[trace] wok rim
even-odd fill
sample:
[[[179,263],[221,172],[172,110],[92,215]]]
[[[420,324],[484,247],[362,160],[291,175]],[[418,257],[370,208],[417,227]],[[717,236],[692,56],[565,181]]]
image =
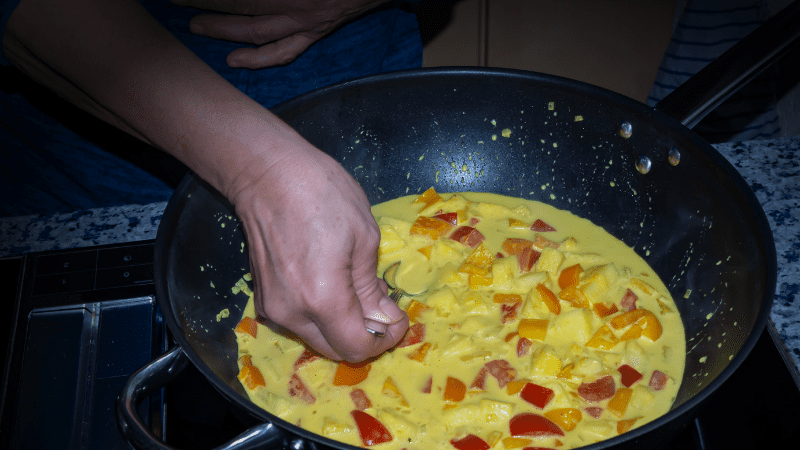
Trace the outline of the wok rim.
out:
[[[454,75],[519,79],[535,83],[556,83],[578,91],[593,92],[646,112],[652,120],[663,121],[670,130],[689,135],[701,144],[699,148],[726,173],[747,198],[754,221],[761,231],[759,238],[765,246],[765,290],[762,304],[751,331],[739,350],[717,377],[682,404],[656,419],[623,434],[581,448],[592,450],[611,447],[643,438],[652,432],[671,423],[682,427],[692,414],[729,379],[749,355],[765,328],[770,315],[777,285],[777,257],[772,229],[761,205],[750,187],[733,165],[712,146],[678,121],[655,109],[621,94],[590,84],[557,76],[514,69],[457,67],[437,67],[403,70],[362,77],[319,88],[283,102],[269,110],[279,116],[297,105],[318,101],[329,93],[357,86],[388,82],[409,81],[426,77],[438,77]],[[243,408],[253,417],[274,423],[296,435],[336,448],[356,450],[360,448],[316,434],[290,423],[268,412],[242,396],[216,376],[191,347],[169,307],[161,307],[162,313],[171,333],[189,359],[218,392],[238,407]],[[171,233],[187,198],[195,189],[215,190],[194,174],[190,172],[181,182],[174,192],[163,213],[156,237],[154,252],[155,284],[158,302],[169,304],[169,291],[166,277]]]

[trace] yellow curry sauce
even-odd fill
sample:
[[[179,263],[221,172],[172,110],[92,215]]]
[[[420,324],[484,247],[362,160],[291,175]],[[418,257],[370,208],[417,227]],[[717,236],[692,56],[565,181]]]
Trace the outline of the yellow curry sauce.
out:
[[[685,334],[677,309],[663,283],[632,249],[588,221],[543,203],[485,193],[438,194],[431,188],[419,197],[408,196],[377,205],[372,210],[381,229],[378,274],[399,263],[389,283],[404,291],[398,303],[408,313],[411,325],[403,341],[394,349],[367,363],[356,365],[334,362],[311,353],[303,344],[276,334],[256,322],[252,296],[236,329],[241,380],[252,401],[272,413],[313,432],[351,445],[381,448],[482,450],[536,447],[563,449],[585,446],[618,435],[657,418],[670,410],[682,378],[685,362]]]

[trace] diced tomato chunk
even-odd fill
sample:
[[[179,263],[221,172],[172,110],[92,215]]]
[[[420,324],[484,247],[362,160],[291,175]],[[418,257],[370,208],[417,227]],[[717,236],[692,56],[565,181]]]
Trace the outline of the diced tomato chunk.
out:
[[[516,320],[518,312],[521,306],[521,303],[503,303],[501,306],[502,319],[502,323],[506,324],[515,320]]]
[[[626,364],[625,364],[617,368],[621,375],[621,382],[625,387],[629,387],[644,376],[631,366]]]
[[[469,222],[470,226],[474,226],[477,225],[480,221],[481,220],[475,217],[472,217]]]
[[[609,375],[589,383],[582,383],[578,388],[578,394],[583,398],[588,401],[594,402],[612,398],[616,390],[614,379]]]
[[[486,368],[491,375],[497,379],[499,387],[505,387],[507,383],[516,378],[517,370],[506,360],[499,359],[491,361],[485,364]]]
[[[364,391],[358,388],[354,388],[350,393],[350,396],[356,408],[357,409],[362,411],[367,409],[372,406],[371,402]]]
[[[596,419],[600,417],[601,413],[602,415],[603,408],[597,407],[587,407],[583,409],[591,416]]]
[[[623,311],[630,311],[636,308],[636,302],[639,298],[628,288],[622,299],[620,303],[622,307]]]
[[[533,383],[526,383],[521,392],[520,393],[521,398],[541,409],[542,409],[553,399],[555,395],[553,390]]]
[[[549,232],[556,231],[556,229],[540,219],[538,219],[531,225],[531,230],[539,232]]]
[[[485,365],[479,371],[474,380],[470,386],[470,388],[481,390],[485,390],[485,383],[489,372]]]
[[[654,370],[651,376],[649,383],[649,387],[655,390],[662,390],[665,386],[667,382],[669,377],[664,373],[658,370]]]
[[[472,434],[470,434],[465,437],[459,440],[453,439],[450,442],[456,449],[461,450],[489,450],[491,447],[485,441],[478,437]]]
[[[306,348],[303,352],[294,363],[293,370],[296,371],[302,366],[318,359],[322,356],[310,349]]]
[[[532,345],[532,341],[524,337],[520,337],[517,346],[517,356],[520,357],[526,356],[529,352]]]
[[[509,428],[511,436],[534,436],[538,437],[555,436],[564,436],[564,432],[555,423],[541,415],[533,413],[522,413],[516,415],[510,419]]]
[[[306,403],[311,404],[315,403],[316,399],[315,397],[302,381],[296,373],[292,375],[289,384],[289,395],[293,397],[296,396]]]
[[[457,241],[469,247],[474,248],[484,241],[485,237],[475,228],[468,226],[463,226],[458,228],[450,235],[450,239]]]
[[[355,421],[359,431],[363,445],[367,446],[371,446],[391,441],[393,437],[382,423],[370,415],[360,410],[354,410],[350,412]]]
[[[529,272],[532,268],[535,263],[540,259],[541,253],[535,250],[531,247],[527,247],[520,250],[516,255],[519,266],[521,272]]]
[[[430,394],[432,390],[432,377],[433,376],[429,377],[427,381],[423,387],[422,390],[423,393]]]
[[[419,322],[410,326],[407,331],[400,343],[398,343],[397,348],[401,348],[416,344],[425,340],[426,330],[425,324]]]

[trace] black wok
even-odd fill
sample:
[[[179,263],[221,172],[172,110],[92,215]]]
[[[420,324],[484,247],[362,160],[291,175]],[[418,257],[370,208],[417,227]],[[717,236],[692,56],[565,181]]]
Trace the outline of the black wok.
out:
[[[694,415],[697,409],[739,366],[755,343],[768,318],[776,282],[776,257],[771,231],[760,204],[736,170],[706,142],[668,115],[610,91],[571,80],[527,72],[505,70],[449,68],[400,72],[364,78],[317,90],[281,104],[272,110],[315,145],[335,157],[360,182],[372,204],[435,187],[439,192],[484,191],[540,200],[590,219],[635,249],[663,279],[679,306],[688,340],[686,373],[672,410],[659,419],[616,438],[586,448],[596,449],[617,446],[631,448],[666,441]],[[354,448],[305,431],[270,414],[250,402],[237,379],[237,344],[232,330],[248,298],[229,289],[249,268],[241,226],[228,202],[198,178],[189,176],[182,182],[167,206],[158,231],[155,260],[157,300],[178,346],[133,376],[119,396],[117,416],[121,431],[138,448],[167,448],[150,434],[135,414],[136,404],[192,362],[230,402],[257,425],[224,448],[287,447]],[[623,121],[633,130],[627,139],[618,132]],[[216,320],[222,309],[229,309],[232,318]],[[511,130],[510,138],[501,137],[505,127]],[[649,159],[650,171],[638,170]]]

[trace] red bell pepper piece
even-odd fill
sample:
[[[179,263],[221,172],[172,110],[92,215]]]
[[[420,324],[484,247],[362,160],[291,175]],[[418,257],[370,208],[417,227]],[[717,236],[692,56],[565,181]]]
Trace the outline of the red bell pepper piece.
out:
[[[425,340],[426,330],[425,324],[419,322],[410,326],[407,331],[400,343],[398,343],[397,348],[405,347],[416,344]]]
[[[320,359],[321,355],[307,348],[306,348],[302,354],[298,358],[294,363],[293,370],[296,371],[302,366],[315,360]]]
[[[458,213],[454,212],[449,213],[439,213],[433,216],[433,218],[441,220],[455,226],[458,224]]]
[[[476,229],[470,226],[463,226],[458,228],[450,235],[450,239],[457,241],[472,248],[476,247],[485,240],[485,237]]]
[[[621,375],[621,382],[625,387],[629,387],[644,376],[631,366],[626,364],[619,367],[618,370]]]
[[[392,441],[393,437],[382,423],[367,413],[359,410],[353,410],[351,413],[359,430],[363,445],[370,446],[387,442]]]
[[[461,450],[489,450],[491,447],[485,441],[478,437],[472,434],[470,434],[459,440],[453,439],[450,442],[456,449]]]
[[[538,437],[553,436],[564,436],[564,432],[553,422],[541,415],[533,413],[521,413],[512,417],[509,423],[510,436],[534,436]]]
[[[532,383],[526,383],[520,393],[521,398],[541,409],[543,409],[554,397],[554,391],[548,388]]]

